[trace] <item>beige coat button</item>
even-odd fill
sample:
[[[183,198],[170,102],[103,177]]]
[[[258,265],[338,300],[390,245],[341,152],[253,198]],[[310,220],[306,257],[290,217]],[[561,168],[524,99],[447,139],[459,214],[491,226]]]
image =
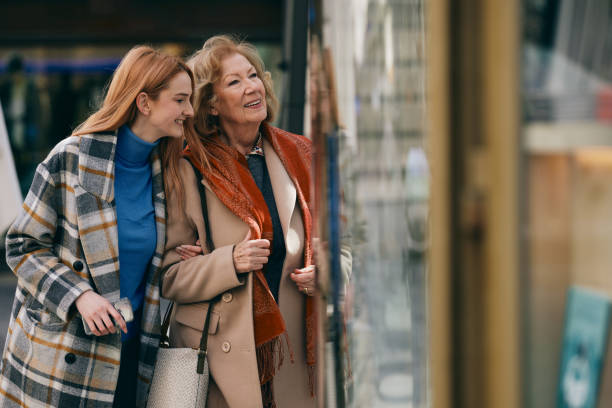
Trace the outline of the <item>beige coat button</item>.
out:
[[[227,292],[222,295],[222,300],[227,303],[228,303],[232,301],[233,297],[232,293],[228,292]]]
[[[231,346],[230,342],[226,341],[222,343],[222,351],[226,353],[230,352]]]

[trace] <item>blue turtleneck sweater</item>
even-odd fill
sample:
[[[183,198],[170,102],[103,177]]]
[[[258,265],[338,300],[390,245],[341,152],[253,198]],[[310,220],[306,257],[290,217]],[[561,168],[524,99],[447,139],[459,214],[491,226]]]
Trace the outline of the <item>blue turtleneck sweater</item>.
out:
[[[152,257],[155,251],[157,240],[154,208],[152,196],[152,172],[150,160],[150,154],[157,143],[150,143],[141,139],[132,132],[125,124],[119,129],[118,134],[115,159],[115,169],[114,192],[117,215],[120,275],[120,296],[129,298],[134,311],[134,321],[128,324],[128,335],[122,334],[123,341],[138,335],[140,329],[141,309],[144,301],[146,274]]]

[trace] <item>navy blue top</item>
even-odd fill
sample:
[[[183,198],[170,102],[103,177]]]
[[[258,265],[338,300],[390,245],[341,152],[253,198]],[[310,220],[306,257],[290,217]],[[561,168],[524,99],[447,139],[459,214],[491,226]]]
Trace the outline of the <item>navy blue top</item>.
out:
[[[273,238],[267,263],[263,268],[268,286],[276,301],[279,302],[279,290],[283,266],[286,255],[286,250],[283,231],[275,200],[268,170],[265,161],[263,149],[263,145],[261,137],[252,150],[247,156],[247,161],[249,169],[254,180],[261,192],[267,205],[272,220],[273,230]]]
[[[119,129],[117,143],[115,159],[115,169],[114,192],[116,206],[119,250],[120,280],[120,296],[129,298],[134,311],[134,320],[128,324],[128,335],[122,334],[123,341],[138,335],[140,328],[141,309],[143,304],[145,292],[145,276],[156,248],[157,238],[154,208],[152,194],[152,172],[150,160],[150,154],[157,143],[150,143],[141,139],[132,132],[125,124]]]

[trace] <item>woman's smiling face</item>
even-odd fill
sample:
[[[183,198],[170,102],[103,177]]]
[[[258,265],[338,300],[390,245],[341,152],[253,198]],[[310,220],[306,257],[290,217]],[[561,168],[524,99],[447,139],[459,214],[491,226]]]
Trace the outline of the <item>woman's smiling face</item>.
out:
[[[183,136],[183,123],[186,118],[193,116],[193,109],[190,100],[192,92],[192,83],[188,74],[184,72],[180,72],[173,77],[169,82],[167,88],[161,91],[157,99],[151,99],[149,103],[151,110],[148,120],[157,135],[156,139],[166,136],[175,137],[179,138]]]
[[[266,94],[264,85],[255,68],[243,55],[236,53],[227,56],[222,61],[222,71],[220,79],[214,86],[214,93],[216,98],[210,113],[218,116],[222,128],[226,125],[243,125],[254,124],[258,125],[267,117]]]

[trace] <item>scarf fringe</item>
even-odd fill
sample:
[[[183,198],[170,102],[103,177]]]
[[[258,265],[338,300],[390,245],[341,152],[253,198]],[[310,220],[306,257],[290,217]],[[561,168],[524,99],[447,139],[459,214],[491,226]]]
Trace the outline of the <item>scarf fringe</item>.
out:
[[[284,332],[283,334],[272,339],[256,347],[256,354],[258,365],[260,384],[263,385],[271,381],[284,362],[285,353],[288,348],[291,363],[294,363],[294,354],[289,341],[288,333]]]
[[[290,361],[293,365],[295,363],[294,352],[287,332],[284,333],[284,337],[286,344],[286,345],[289,351]]]
[[[315,398],[315,382],[316,366],[314,365],[307,365],[308,377],[309,388],[310,390],[310,394],[313,399]]]
[[[287,347],[290,352],[290,357],[291,363],[294,363],[294,358],[293,351],[289,343],[288,333],[284,332],[281,336],[276,337],[256,347],[256,353],[260,378],[262,401],[264,408],[276,408],[276,403],[274,397],[273,378],[281,367],[283,363],[286,350]],[[283,344],[283,337],[285,341]]]

